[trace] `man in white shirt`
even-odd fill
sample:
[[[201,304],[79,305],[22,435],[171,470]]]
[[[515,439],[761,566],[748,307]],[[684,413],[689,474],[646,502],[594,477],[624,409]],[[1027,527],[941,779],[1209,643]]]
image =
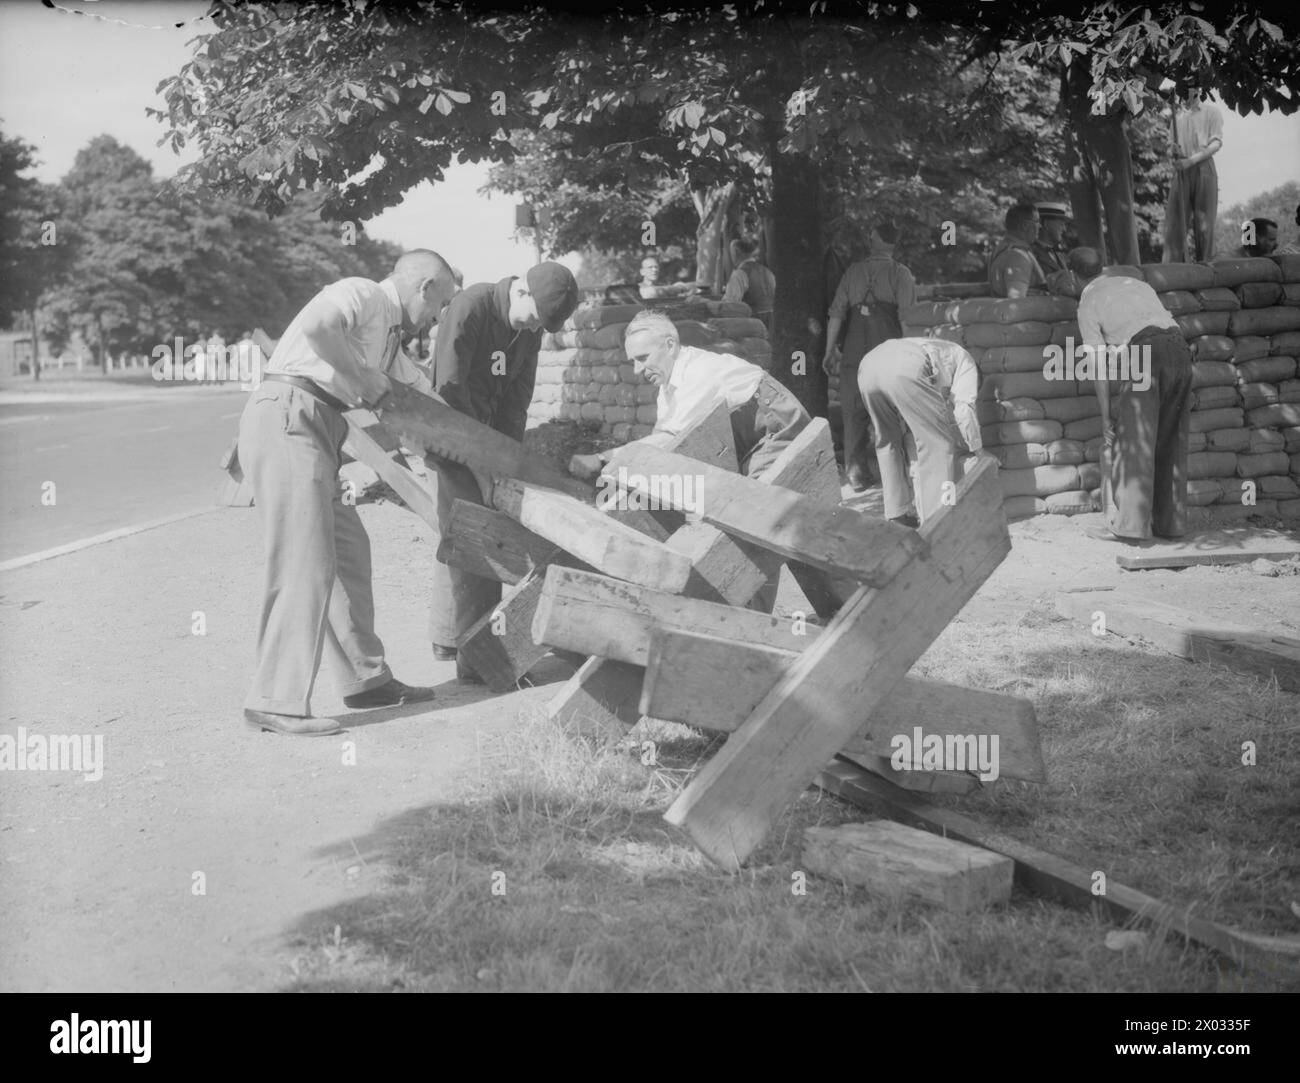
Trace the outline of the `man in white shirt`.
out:
[[[400,350],[403,331],[421,330],[434,323],[455,289],[450,269],[438,254],[422,249],[401,256],[392,274],[380,283],[360,278],[344,279],[320,291],[294,319],[276,347],[241,416],[238,455],[262,522],[266,560],[265,588],[258,639],[258,664],[243,714],[252,728],[305,736],[339,732],[337,719],[311,717],[310,699],[323,650],[327,650],[341,673],[345,705],[357,709],[431,700],[432,689],[412,688],[394,679],[384,660],[384,648],[374,631],[369,540],[354,506],[343,502],[337,476],[347,428],[344,410],[378,404],[390,390],[389,377],[427,391],[430,382]]]
[[[676,327],[668,317],[659,312],[644,311],[636,315],[626,328],[624,351],[636,370],[659,388],[656,424],[652,433],[636,442],[665,447],[724,403],[728,406],[741,474],[760,479],[784,449],[812,419],[792,393],[761,368],[738,357],[681,345]],[[603,456],[574,456],[570,464],[571,472],[587,478],[600,471]]]
[[[915,528],[935,514],[944,502],[945,484],[959,481],[961,461],[983,449],[975,407],[979,386],[979,371],[972,356],[958,344],[932,338],[900,338],[886,341],[867,354],[858,370],[859,389],[875,430],[877,457],[881,470],[885,515],[892,521]],[[910,494],[904,431],[909,429],[916,444],[917,478],[915,502]]]
[[[1091,265],[1082,276],[1087,282],[1080,297],[1077,318],[1082,342],[1109,364],[1099,365],[1095,385],[1103,421],[1102,498],[1109,529],[1086,531],[1095,538],[1132,543],[1152,537],[1175,538],[1186,534],[1187,458],[1193,360],[1180,327],[1149,284],[1126,276],[1100,274],[1100,257],[1093,251]],[[1109,352],[1104,347],[1123,348],[1123,353]],[[1110,380],[1112,364],[1118,379]]]
[[[1207,261],[1213,259],[1218,199],[1218,178],[1213,156],[1222,149],[1223,120],[1220,110],[1202,99],[1199,92],[1192,91],[1181,106],[1175,105],[1171,120],[1170,155],[1173,160],[1173,171],[1165,219],[1163,263],[1188,261],[1187,238],[1189,221],[1193,236],[1192,261]]]

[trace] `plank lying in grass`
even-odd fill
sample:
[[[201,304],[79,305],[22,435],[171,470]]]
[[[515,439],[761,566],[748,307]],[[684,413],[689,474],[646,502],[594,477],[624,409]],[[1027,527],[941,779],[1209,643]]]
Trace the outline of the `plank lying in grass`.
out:
[[[438,559],[476,575],[512,585],[519,582],[533,569],[564,558],[564,551],[554,543],[535,534],[506,514],[466,500],[455,499],[438,545]]]
[[[698,773],[666,813],[666,821],[685,828],[702,851],[722,867],[736,870],[762,841],[774,820],[887,698],[914,663],[1010,551],[1010,541],[1000,502],[996,460],[985,456],[957,487],[955,505],[942,508],[921,530],[928,552],[922,557],[905,553],[901,570],[882,588],[861,587],[821,634],[789,667],[749,718]]]
[[[642,715],[728,733],[739,729],[798,656],[793,651],[692,631],[655,627],[651,631],[640,704]],[[999,775],[1038,782],[1047,780],[1033,703],[1023,698],[909,676],[903,678],[842,747],[845,754],[891,758],[895,735],[913,736],[914,727],[945,737],[997,736]],[[893,772],[902,778],[930,772]]]
[[[873,586],[884,586],[914,557],[925,553],[927,546],[921,535],[895,523],[870,519],[853,510],[827,504],[788,489],[727,472],[651,446],[629,445],[619,464],[617,479],[641,492],[689,511],[685,496],[701,496],[699,511],[704,521],[733,536],[833,574],[847,575]]]
[[[349,427],[343,450],[357,461],[371,468],[403,501],[409,509],[438,531],[439,524],[434,496],[405,464],[396,462],[374,436],[350,416],[344,415]]]
[[[666,593],[598,574],[554,565],[548,567],[532,630],[534,640],[541,644],[640,666],[647,662],[651,632],[655,628],[704,629],[743,641],[794,648],[800,644],[804,635],[816,635],[816,628],[747,609]]]
[[[1161,542],[1125,548],[1116,558],[1117,565],[1126,570],[1138,570],[1187,567],[1198,565],[1228,565],[1251,562],[1257,559],[1280,561],[1300,556],[1300,535],[1293,531],[1263,530],[1238,527],[1201,532],[1175,542]]]
[[[1300,958],[1300,939],[1254,934],[1188,915],[1187,911],[1108,879],[1104,896],[1093,895],[1093,870],[1080,867],[1057,856],[1023,844],[956,812],[935,806],[847,762],[837,761],[816,777],[816,785],[861,807],[876,808],[881,802],[902,820],[1009,857],[1015,862],[1015,878],[1024,888],[1074,906],[1104,905],[1121,920],[1140,918],[1177,932],[1186,939],[1212,949],[1238,962],[1271,962],[1281,958]]]
[[[1198,662],[1215,662],[1254,676],[1277,680],[1279,688],[1300,693],[1300,639],[1257,632],[1249,628],[1200,619],[1185,611],[1159,602],[1137,598],[1114,591],[1082,591],[1057,594],[1056,607],[1059,614],[1093,626],[1095,613],[1103,613],[1106,631],[1116,634],[1138,636],[1173,654]]]
[[[497,508],[534,533],[552,542],[577,559],[606,574],[633,583],[657,587],[668,592],[679,592],[685,588],[692,572],[690,559],[632,527],[612,519],[594,506],[563,493],[511,479],[503,479],[494,486],[493,501]]]

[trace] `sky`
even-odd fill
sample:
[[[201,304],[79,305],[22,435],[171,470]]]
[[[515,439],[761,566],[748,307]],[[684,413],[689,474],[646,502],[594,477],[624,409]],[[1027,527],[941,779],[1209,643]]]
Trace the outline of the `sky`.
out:
[[[77,152],[98,134],[109,133],[153,163],[157,176],[169,176],[188,160],[157,144],[164,128],[143,112],[147,106],[160,107],[156,84],[177,72],[189,57],[188,41],[211,29],[204,0],[56,0],[54,10],[35,0],[0,0],[0,124],[7,136],[20,136],[38,148],[40,180],[56,182],[71,166]],[[487,166],[453,165],[443,183],[418,185],[399,204],[365,223],[369,234],[411,248],[434,247],[465,272],[466,282],[493,281],[526,268],[536,260],[531,244],[513,240],[515,197],[477,195],[486,177]],[[1300,113],[1287,118],[1277,114],[1243,117],[1224,109],[1224,150],[1217,157],[1221,210],[1300,177]]]

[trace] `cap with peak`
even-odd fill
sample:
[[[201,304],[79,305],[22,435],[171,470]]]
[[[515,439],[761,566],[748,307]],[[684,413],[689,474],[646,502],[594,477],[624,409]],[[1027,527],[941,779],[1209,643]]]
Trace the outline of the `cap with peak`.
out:
[[[538,314],[545,330],[552,333],[558,332],[578,305],[579,293],[576,281],[569,269],[554,261],[547,261],[533,267],[527,272],[526,279],[529,290],[535,300]]]
[[[1040,218],[1069,218],[1071,217],[1068,205],[1064,203],[1054,202],[1037,202],[1035,207],[1039,214]]]

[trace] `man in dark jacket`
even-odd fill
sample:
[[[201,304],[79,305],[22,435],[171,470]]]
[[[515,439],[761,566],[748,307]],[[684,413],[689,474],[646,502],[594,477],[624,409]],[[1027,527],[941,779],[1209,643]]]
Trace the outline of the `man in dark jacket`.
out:
[[[455,296],[444,314],[433,353],[434,390],[451,406],[515,440],[523,440],[528,406],[533,394],[542,330],[557,332],[578,305],[578,288],[571,272],[556,262],[545,262],[531,268],[523,278],[511,276],[494,283],[476,283]],[[459,637],[501,600],[500,584],[437,561],[434,568],[429,631],[435,657],[441,661],[455,658]],[[439,459],[436,463],[438,516],[445,522],[456,498],[482,503],[485,495],[473,473],[465,467]],[[458,662],[458,677],[474,681],[475,675]]]

